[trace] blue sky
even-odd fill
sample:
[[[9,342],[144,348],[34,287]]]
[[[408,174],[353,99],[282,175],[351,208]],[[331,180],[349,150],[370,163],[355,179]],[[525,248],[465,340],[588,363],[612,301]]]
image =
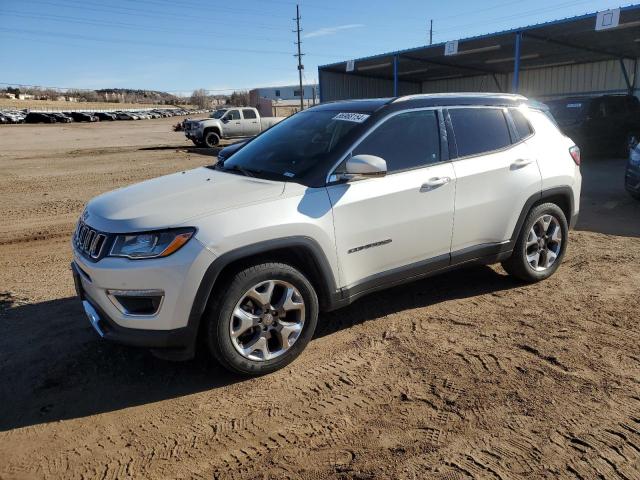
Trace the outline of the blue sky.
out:
[[[295,0],[27,0],[0,0],[0,83],[80,88],[139,88],[189,93],[197,87],[223,93],[236,89],[297,83],[294,37]],[[619,6],[621,0],[559,0],[515,1],[501,0],[395,1],[363,0],[301,0],[305,82],[317,81],[317,65],[427,44],[429,19],[434,19],[434,43],[512,28]]]

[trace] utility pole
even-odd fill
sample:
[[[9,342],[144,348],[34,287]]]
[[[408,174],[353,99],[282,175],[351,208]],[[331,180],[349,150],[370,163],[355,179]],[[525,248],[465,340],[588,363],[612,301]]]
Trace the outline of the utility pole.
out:
[[[430,20],[429,38],[429,45],[432,45],[433,41],[433,19]]]
[[[297,3],[296,8],[296,18],[294,19],[296,22],[296,30],[294,31],[297,35],[297,42],[295,42],[297,46],[297,53],[293,56],[298,58],[298,71],[299,75],[300,97],[300,106],[301,112],[304,108],[304,93],[302,77],[304,66],[302,63],[302,56],[304,55],[301,51],[301,42],[300,33],[301,35],[300,21],[301,19],[299,10],[299,6]]]

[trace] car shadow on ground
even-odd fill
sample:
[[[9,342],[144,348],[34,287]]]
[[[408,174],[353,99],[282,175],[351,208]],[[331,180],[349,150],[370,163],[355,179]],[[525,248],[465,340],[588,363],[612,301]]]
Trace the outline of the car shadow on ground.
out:
[[[100,340],[90,326],[77,299],[68,298],[32,304],[17,305],[14,298],[0,297],[0,398],[4,401],[0,412],[0,431],[114,411],[215,389],[248,379],[227,372],[203,354],[188,362],[169,362],[155,358],[147,350],[121,346]],[[488,267],[476,267],[423,280],[365,297],[347,308],[321,315],[315,338],[320,338],[362,322],[373,321],[389,314],[407,309],[432,305],[442,302],[515,287],[519,284]]]
[[[434,305],[451,300],[461,299],[520,287],[522,283],[507,275],[503,274],[488,266],[479,265],[465,268],[384,290],[362,297],[348,307],[330,312],[321,315],[314,338],[319,338],[370,320],[375,320],[401,311]]]

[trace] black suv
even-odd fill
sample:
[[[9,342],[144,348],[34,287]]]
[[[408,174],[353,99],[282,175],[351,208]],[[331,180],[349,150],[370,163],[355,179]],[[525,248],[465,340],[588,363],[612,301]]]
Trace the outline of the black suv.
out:
[[[632,137],[629,147],[629,155],[626,167],[625,178],[625,186],[628,192],[636,199],[640,200],[640,143],[636,137]]]
[[[562,131],[576,142],[583,153],[592,154],[610,154],[622,157],[627,156],[630,137],[640,132],[640,101],[636,97],[629,95],[605,95],[594,97],[574,97],[548,101],[546,102]]]

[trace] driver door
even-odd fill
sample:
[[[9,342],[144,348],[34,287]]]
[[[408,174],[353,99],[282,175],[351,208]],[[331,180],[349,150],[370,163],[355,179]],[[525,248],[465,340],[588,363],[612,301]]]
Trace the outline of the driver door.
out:
[[[228,110],[223,119],[224,121],[224,132],[226,137],[239,137],[243,135],[242,125],[241,114],[238,109]]]
[[[387,176],[329,185],[327,189],[333,209],[337,254],[341,269],[342,285],[357,290],[365,290],[384,280],[392,281],[394,276],[405,278],[430,268],[437,269],[448,265],[453,225],[455,185],[455,174],[451,163],[441,153],[439,113],[435,110],[427,109],[400,113],[387,118],[353,149],[353,154],[368,154],[383,158],[387,164]]]

